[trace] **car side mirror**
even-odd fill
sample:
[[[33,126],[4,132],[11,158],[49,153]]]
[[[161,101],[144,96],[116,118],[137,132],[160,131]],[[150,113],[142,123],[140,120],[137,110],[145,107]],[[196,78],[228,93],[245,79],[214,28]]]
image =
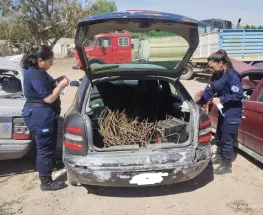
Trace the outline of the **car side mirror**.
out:
[[[81,84],[77,81],[71,81],[70,84],[70,86],[77,87],[81,86],[79,85]]]

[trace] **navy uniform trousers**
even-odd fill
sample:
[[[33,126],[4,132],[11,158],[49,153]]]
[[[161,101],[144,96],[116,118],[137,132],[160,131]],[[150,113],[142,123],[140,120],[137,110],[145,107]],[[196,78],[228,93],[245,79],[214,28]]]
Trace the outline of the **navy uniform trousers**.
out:
[[[48,106],[29,106],[25,105],[22,114],[25,123],[35,138],[37,150],[37,157],[36,164],[38,173],[39,171],[39,176],[51,176],[52,172],[53,164],[55,157],[56,148],[57,144],[58,122],[59,115]]]
[[[217,153],[221,155],[223,155],[223,157],[229,160],[231,160],[233,156],[233,144],[238,131],[239,123],[240,122],[237,118],[237,120],[230,120],[226,119],[222,116],[220,112],[218,114],[218,122],[217,126],[216,137]]]

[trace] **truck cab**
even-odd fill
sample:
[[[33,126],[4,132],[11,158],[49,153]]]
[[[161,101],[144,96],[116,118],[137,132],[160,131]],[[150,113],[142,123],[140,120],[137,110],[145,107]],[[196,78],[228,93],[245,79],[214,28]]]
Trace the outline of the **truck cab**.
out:
[[[227,20],[217,19],[205,19],[207,20],[203,20],[201,21],[207,24],[207,26],[201,26],[197,29],[199,29],[199,33],[202,34],[208,33],[220,30],[221,29],[232,29],[232,22]]]
[[[95,36],[92,40],[87,40],[84,44],[86,54],[89,59],[89,62],[93,63],[106,64],[104,63],[111,64],[115,64],[132,63],[132,49],[131,34],[127,33],[113,33],[109,34],[99,34]],[[75,50],[75,56],[78,62],[77,61],[77,66],[81,68],[81,64],[77,53]]]

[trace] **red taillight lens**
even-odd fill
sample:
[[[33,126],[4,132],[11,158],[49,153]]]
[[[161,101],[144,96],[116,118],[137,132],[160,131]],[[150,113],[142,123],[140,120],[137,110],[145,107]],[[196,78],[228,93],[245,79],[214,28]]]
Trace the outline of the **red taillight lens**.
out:
[[[16,140],[27,140],[31,139],[31,134],[27,133],[29,134],[13,134],[13,139]]]
[[[69,126],[65,126],[64,141],[64,146],[68,149],[76,151],[83,151],[83,133],[83,129],[76,126],[68,125]]]
[[[211,141],[212,137],[211,133],[210,135],[204,136],[199,138],[199,143],[206,143]]]
[[[83,150],[83,145],[78,144],[70,142],[64,142],[65,147],[72,150],[81,151]]]
[[[211,127],[211,122],[208,117],[207,115],[202,112],[200,117],[199,138],[199,143],[206,143],[210,142],[212,138]]]
[[[71,132],[74,133],[82,133],[82,129],[77,127],[71,126],[66,126],[66,130]]]
[[[27,127],[24,123],[24,122],[22,118],[14,118],[13,121],[13,133],[12,138],[15,140],[29,140],[31,139],[31,135],[28,128]]]
[[[209,120],[206,121],[201,123],[200,124],[200,128],[203,128],[211,125],[211,121]]]

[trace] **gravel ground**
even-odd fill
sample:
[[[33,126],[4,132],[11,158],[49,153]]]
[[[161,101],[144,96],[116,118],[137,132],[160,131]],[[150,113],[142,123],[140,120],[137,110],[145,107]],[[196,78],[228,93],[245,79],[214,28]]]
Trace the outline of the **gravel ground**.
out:
[[[75,187],[70,186],[63,190],[55,192],[42,192],[39,188],[39,182],[34,163],[30,157],[26,157],[18,160],[4,161],[0,161],[0,215],[14,214],[37,215],[53,215],[61,214],[65,215],[80,214],[117,215],[149,214],[154,215],[167,214],[221,214],[254,214],[263,215],[263,166],[244,154],[238,151],[237,157],[233,165],[233,173],[223,176],[214,176],[212,173],[213,167],[209,166],[197,177],[190,181],[170,186],[160,187],[128,189],[124,188],[108,188],[100,191],[99,195],[89,194],[86,188],[81,186]],[[51,69],[50,74],[55,77],[62,75],[66,75],[72,80],[77,80],[83,76],[83,72],[71,70],[71,66],[75,63],[73,59],[56,60],[54,67]],[[189,81],[182,81],[192,96],[199,90],[204,88],[207,80],[201,76]],[[70,87],[66,90],[66,94],[62,99],[62,112],[64,113],[70,105],[76,92],[76,88]]]

